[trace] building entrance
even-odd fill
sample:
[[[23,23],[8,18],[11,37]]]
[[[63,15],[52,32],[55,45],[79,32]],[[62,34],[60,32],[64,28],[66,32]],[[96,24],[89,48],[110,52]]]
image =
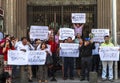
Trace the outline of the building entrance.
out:
[[[28,8],[27,13],[28,11],[27,16],[28,16],[27,19],[28,23],[27,24],[29,28],[32,25],[40,25],[44,26],[45,25],[49,26],[53,28],[55,28],[55,30],[57,30],[61,27],[67,27],[71,28],[72,26],[71,17],[71,13],[86,13],[86,21],[85,25],[84,32],[83,31],[84,36],[89,35],[85,33],[89,33],[91,30],[91,28],[97,28],[97,5],[95,4],[91,4],[89,5],[66,5],[62,6],[64,5],[54,6],[32,6],[28,5],[27,10]]]

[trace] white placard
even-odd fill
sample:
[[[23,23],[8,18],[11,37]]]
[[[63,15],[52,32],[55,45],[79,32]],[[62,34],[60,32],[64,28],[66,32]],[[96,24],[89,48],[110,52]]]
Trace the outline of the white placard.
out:
[[[71,43],[60,43],[60,57],[79,57],[79,44]]]
[[[99,53],[101,61],[119,61],[119,47],[100,47]]]
[[[44,51],[29,51],[28,54],[28,65],[44,65],[46,60],[46,52]]]
[[[33,51],[21,52],[23,51],[10,50],[8,53],[8,64],[11,65],[44,65],[46,60],[46,52],[44,51]]]
[[[60,28],[60,31],[59,40],[63,40],[69,38],[67,37],[71,37],[73,41],[75,38],[75,34],[74,29],[66,28]]]
[[[86,23],[86,14],[84,13],[72,13],[72,23]]]
[[[109,35],[109,29],[92,29],[91,32],[93,35],[93,41],[96,42],[104,42],[104,36]]]
[[[30,39],[34,39],[33,40],[35,39],[46,40],[48,39],[48,26],[31,26],[30,29]]]
[[[18,51],[14,50],[10,50],[9,52],[8,50],[8,64],[13,65],[27,65],[27,61],[28,63],[27,58],[28,57],[26,52]]]

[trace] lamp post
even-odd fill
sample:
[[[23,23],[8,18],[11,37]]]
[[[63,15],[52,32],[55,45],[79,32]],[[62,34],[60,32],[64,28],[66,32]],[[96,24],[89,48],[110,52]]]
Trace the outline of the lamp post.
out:
[[[113,42],[116,47],[117,45],[117,0],[112,0],[112,28]],[[116,79],[118,79],[118,65],[116,60],[114,67],[115,80]]]

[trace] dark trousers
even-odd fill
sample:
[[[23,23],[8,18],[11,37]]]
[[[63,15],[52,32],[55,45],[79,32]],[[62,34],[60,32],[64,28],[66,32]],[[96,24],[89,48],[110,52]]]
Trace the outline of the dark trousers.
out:
[[[38,65],[32,65],[32,69],[33,77],[36,77],[37,75],[38,69]]]
[[[74,58],[70,57],[65,57],[64,60],[64,77],[68,77],[68,72],[69,70],[69,75],[71,79],[74,75]]]
[[[53,76],[52,77],[55,76],[55,71],[56,73],[55,66],[57,62],[56,57],[57,57],[56,52],[52,52],[52,56],[53,62],[52,66],[53,64],[52,68],[49,68],[48,71],[48,76],[51,76],[49,77]]]
[[[100,59],[99,55],[93,55],[92,62],[92,71],[96,71],[98,74],[99,66]]]
[[[92,61],[92,57],[91,56],[89,57],[82,57],[81,60],[81,78],[84,79],[85,79],[85,77],[86,75],[88,80],[89,78],[89,72],[91,71]]]

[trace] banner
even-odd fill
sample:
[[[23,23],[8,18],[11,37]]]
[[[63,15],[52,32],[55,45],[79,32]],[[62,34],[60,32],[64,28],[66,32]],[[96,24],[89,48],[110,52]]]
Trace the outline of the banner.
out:
[[[30,39],[34,39],[33,40],[35,39],[46,40],[48,39],[48,26],[31,26],[30,29]]]
[[[72,13],[72,23],[86,23],[86,14],[84,13]]]
[[[93,35],[93,41],[96,42],[104,42],[104,36],[109,35],[109,29],[92,29],[91,32]]]
[[[8,64],[11,65],[44,65],[46,60],[46,52],[44,51],[31,51],[25,52],[13,50],[9,51],[8,52]]]
[[[75,34],[74,29],[66,28],[60,28],[60,31],[59,40],[63,40],[69,38],[67,37],[71,37],[74,41],[75,37]]]
[[[11,65],[26,65],[27,63],[27,53],[22,51],[21,51],[12,50],[8,51],[8,64]]]
[[[119,61],[119,47],[100,47],[99,53],[101,61]]]
[[[44,65],[46,60],[46,52],[44,51],[29,51],[28,54],[28,65]]]
[[[60,43],[60,57],[79,57],[79,44],[71,43]]]

